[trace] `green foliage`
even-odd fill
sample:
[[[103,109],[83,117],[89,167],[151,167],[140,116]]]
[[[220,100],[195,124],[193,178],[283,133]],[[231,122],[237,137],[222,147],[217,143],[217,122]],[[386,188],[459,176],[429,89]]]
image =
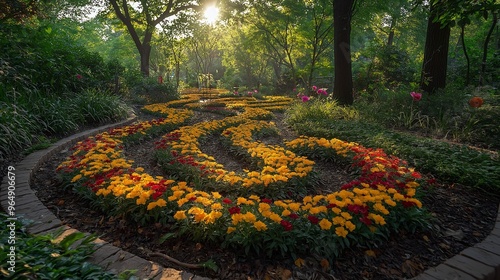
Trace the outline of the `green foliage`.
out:
[[[180,99],[180,95],[175,86],[171,82],[166,81],[160,84],[156,78],[142,78],[140,79],[133,79],[129,81],[130,94],[130,98],[139,103],[142,104],[165,103],[170,101]]]
[[[2,252],[10,252],[10,246],[15,246],[16,261],[15,262],[15,272],[8,271],[10,257],[6,254],[0,254],[0,275],[5,279],[118,279],[126,279],[125,274],[118,276],[105,271],[100,267],[85,261],[95,249],[92,242],[97,238],[91,235],[89,236],[79,232],[70,234],[57,243],[55,240],[62,232],[54,234],[33,236],[25,232],[21,223],[15,221],[15,229],[13,232],[7,225],[7,215],[0,213],[2,224],[0,231],[0,247]],[[8,243],[9,237],[13,233],[15,233],[15,244]]]
[[[397,93],[393,98],[383,95],[380,100],[371,99],[365,103],[361,101],[356,106],[361,116],[359,119],[341,119],[334,117],[335,113],[322,119],[309,117],[316,115],[316,107],[303,104],[292,107],[287,113],[287,122],[301,134],[311,136],[340,139],[359,143],[367,147],[380,148],[405,160],[422,172],[428,172],[443,180],[474,186],[490,191],[498,192],[498,186],[500,186],[500,166],[499,159],[490,154],[476,150],[460,144],[453,144],[449,142],[420,137],[413,134],[390,130],[395,124],[400,112],[401,104],[397,106]],[[498,132],[498,118],[493,120],[493,116],[498,116],[498,107],[494,97],[490,97],[491,103],[480,108],[469,108],[459,102],[456,97],[448,103],[437,102],[441,98],[448,101],[446,96],[436,94],[429,97],[428,101],[423,101],[420,106],[435,106],[435,108],[442,108],[441,112],[443,120],[447,120],[449,114],[460,114],[455,118],[466,118],[470,112],[474,113],[475,118],[482,118],[469,127],[475,132],[467,134],[488,135],[493,138]],[[421,114],[440,111],[423,109]],[[453,103],[459,103],[461,110],[453,107]],[[461,124],[454,129],[465,129]],[[405,93],[406,98],[411,100],[409,94]],[[407,109],[412,101],[407,101]],[[499,145],[494,142],[488,142],[492,145]],[[436,102],[429,101],[434,97]],[[463,101],[467,100],[464,95]],[[402,128],[401,124],[397,127]]]
[[[118,96],[91,90],[78,94],[69,94],[63,97],[44,97],[42,94],[35,92],[18,97],[7,95],[5,99],[11,102],[0,101],[0,132],[3,136],[0,140],[0,159],[5,158],[32,144],[36,144],[38,138],[43,139],[43,136],[64,135],[76,131],[80,126],[101,124],[105,122],[114,121],[122,119],[128,115],[128,108],[121,100]]]
[[[116,61],[104,62],[99,54],[90,52],[78,45],[60,29],[52,28],[51,23],[44,23],[33,26],[5,24],[0,26],[0,51],[2,55],[0,62],[0,93],[7,93],[13,91],[23,93],[27,90],[36,90],[46,95],[57,95],[67,92],[78,92],[90,88],[111,89],[115,78],[123,69]]]

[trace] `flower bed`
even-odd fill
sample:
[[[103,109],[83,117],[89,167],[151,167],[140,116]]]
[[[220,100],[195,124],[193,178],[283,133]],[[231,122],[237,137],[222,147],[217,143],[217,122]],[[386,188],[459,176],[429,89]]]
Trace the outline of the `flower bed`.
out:
[[[147,132],[154,127],[168,124],[179,125],[189,117],[189,111],[169,108],[168,104],[154,105],[145,108],[169,115],[163,119],[125,127],[95,136],[77,144],[73,155],[58,168],[79,190],[112,215],[123,215],[141,223],[157,222],[168,223],[174,219],[180,227],[179,234],[186,234],[195,239],[216,241],[225,246],[232,246],[254,252],[272,255],[278,253],[284,256],[314,253],[328,258],[338,255],[344,248],[357,244],[371,244],[387,237],[390,233],[401,229],[412,230],[426,225],[426,216],[417,197],[421,176],[400,159],[386,155],[381,149],[368,149],[356,143],[349,143],[336,139],[327,140],[310,137],[303,137],[287,142],[283,146],[267,145],[254,139],[255,135],[266,130],[273,131],[273,123],[256,120],[263,114],[270,115],[267,110],[246,107],[244,113],[222,119],[169,130],[156,145],[159,160],[169,172],[178,172],[186,175],[181,179],[169,179],[148,174],[141,168],[134,168],[134,162],[124,158],[122,140]],[[325,160],[339,159],[351,163],[359,175],[357,179],[343,186],[338,192],[306,195],[314,162],[304,156]],[[227,140],[228,150],[235,152],[251,162],[256,169],[236,173],[228,171],[211,156],[203,153],[200,145],[208,135],[219,135]]]

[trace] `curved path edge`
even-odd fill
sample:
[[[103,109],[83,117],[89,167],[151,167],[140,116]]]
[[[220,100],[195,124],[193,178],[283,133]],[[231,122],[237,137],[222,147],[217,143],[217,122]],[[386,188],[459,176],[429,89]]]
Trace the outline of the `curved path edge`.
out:
[[[126,120],[113,124],[103,126],[76,134],[58,141],[46,149],[34,152],[15,165],[15,216],[31,222],[26,226],[29,233],[37,235],[47,234],[62,231],[57,240],[62,240],[65,236],[78,231],[67,226],[40,202],[36,194],[31,188],[33,182],[34,174],[42,164],[55,154],[89,137],[116,127],[127,125],[135,121],[138,117],[132,116]],[[478,279],[491,280],[500,279],[500,208],[495,225],[491,233],[484,241],[466,249],[438,266],[428,269],[413,280],[439,280]],[[117,274],[129,270],[137,270],[135,276],[140,279],[169,280],[185,279],[198,280],[208,280],[209,278],[197,276],[188,272],[164,267],[154,262],[146,260],[110,244],[100,239],[95,239],[96,251],[90,256],[89,261]],[[0,186],[0,204],[7,213],[8,207],[8,179],[5,175]]]
[[[15,217],[22,220],[30,234],[43,235],[58,232],[63,232],[55,240],[61,240],[66,236],[78,231],[66,225],[51,212],[38,198],[35,191],[31,189],[35,172],[48,160],[57,153],[93,135],[121,126],[130,124],[138,119],[135,115],[123,121],[78,133],[58,141],[46,149],[37,151],[28,155],[20,162],[14,165],[15,181]],[[187,272],[165,267],[154,262],[146,260],[112,245],[105,241],[98,238],[94,241],[96,250],[87,261],[98,265],[109,271],[117,274],[129,270],[137,270],[135,276],[140,279],[169,280],[187,279],[198,280],[208,279]],[[6,213],[8,210],[9,203],[8,189],[9,185],[7,175],[0,184],[0,204]]]

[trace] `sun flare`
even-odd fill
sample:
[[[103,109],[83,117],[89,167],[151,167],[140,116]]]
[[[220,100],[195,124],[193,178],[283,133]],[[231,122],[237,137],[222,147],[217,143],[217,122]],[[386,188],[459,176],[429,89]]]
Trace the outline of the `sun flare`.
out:
[[[206,8],[204,12],[204,18],[206,23],[209,24],[213,24],[218,20],[219,16],[219,8],[218,8],[214,6],[210,6]]]

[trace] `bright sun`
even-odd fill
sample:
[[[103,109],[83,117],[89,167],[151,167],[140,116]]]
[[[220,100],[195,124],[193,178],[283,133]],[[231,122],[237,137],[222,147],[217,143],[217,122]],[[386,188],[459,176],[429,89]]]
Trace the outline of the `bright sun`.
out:
[[[219,14],[219,8],[218,8],[214,6],[210,6],[205,9],[204,16],[205,22],[208,24],[213,24],[218,20]]]

